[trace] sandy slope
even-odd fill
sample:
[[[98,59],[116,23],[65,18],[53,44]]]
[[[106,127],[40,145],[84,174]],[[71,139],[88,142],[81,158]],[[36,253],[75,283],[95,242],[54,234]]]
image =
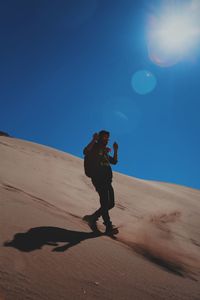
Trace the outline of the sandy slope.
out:
[[[104,236],[98,236],[90,232],[86,224],[82,220],[82,216],[92,212],[98,205],[98,197],[89,179],[85,177],[83,170],[83,160],[50,148],[16,139],[4,137],[0,137],[0,290],[0,299],[49,299],[162,299],[200,299],[200,287],[199,283],[200,275],[200,191],[165,183],[145,181],[115,173],[113,185],[115,189],[116,199],[116,207],[112,210],[111,215],[113,222],[121,228],[116,240]],[[100,219],[99,227],[103,229]]]

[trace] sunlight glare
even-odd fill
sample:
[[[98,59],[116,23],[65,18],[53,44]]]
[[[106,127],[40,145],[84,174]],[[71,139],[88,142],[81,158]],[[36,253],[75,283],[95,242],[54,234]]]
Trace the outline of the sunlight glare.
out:
[[[194,10],[194,2],[191,2],[190,5],[181,7],[181,3],[178,11],[176,7],[168,7],[161,11],[160,15],[155,16],[151,16],[149,20],[148,41],[148,46],[149,56],[152,61],[157,64],[161,66],[169,66],[175,64],[186,56],[200,42],[200,31],[199,10]]]

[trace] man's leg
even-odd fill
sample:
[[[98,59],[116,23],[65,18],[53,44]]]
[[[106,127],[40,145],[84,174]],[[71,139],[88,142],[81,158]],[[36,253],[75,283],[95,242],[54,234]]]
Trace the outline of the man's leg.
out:
[[[115,206],[115,202],[114,191],[111,183],[110,182],[109,189],[109,209],[111,209]]]
[[[100,212],[102,216],[104,223],[106,226],[111,225],[111,223],[109,213],[109,190],[108,185],[104,185],[99,189],[100,203],[101,205]]]
[[[114,191],[111,183],[108,184],[105,184],[106,188],[106,190],[102,189],[102,187],[95,186],[97,192],[98,192],[100,199],[101,206],[93,215],[96,220],[98,220],[99,217],[102,216],[102,203],[103,205],[104,208],[105,206],[107,211],[107,207],[106,207],[108,204],[108,210],[113,208],[115,206],[115,202]],[[105,205],[104,203],[104,199],[106,199],[105,201]],[[108,194],[107,196],[107,192],[108,190]]]
[[[102,184],[98,184],[98,186],[95,182],[95,187],[97,192],[98,192],[100,200],[100,205],[101,205],[99,209],[93,214],[92,215],[95,221],[97,221],[100,216],[102,216],[105,225],[107,224],[111,224],[110,219],[109,212],[108,214],[109,206],[110,206],[109,203],[110,202],[109,199],[110,195],[109,194],[109,184],[107,183]],[[111,193],[112,194],[112,190]],[[112,197],[112,195],[110,196]],[[94,182],[93,183],[94,185]],[[112,200],[111,201],[112,203]]]
[[[95,188],[98,193],[99,194],[101,207],[93,214],[92,213],[93,224],[96,224],[96,222],[101,215],[104,221],[104,225],[106,226],[106,230],[105,233],[108,234],[112,233],[113,231],[113,226],[111,220],[110,222],[109,209],[110,209],[114,207],[115,203],[114,191],[111,182],[98,183],[93,180],[92,182],[95,187]]]
[[[112,225],[108,211],[113,207],[114,207],[114,191],[112,187],[111,182],[102,182],[92,179],[92,182],[95,188],[99,195],[100,201],[100,208],[91,215],[84,216],[84,220],[88,222],[89,225],[92,230],[97,230],[97,225],[96,223],[98,219],[102,216],[104,223],[106,227],[111,227]]]

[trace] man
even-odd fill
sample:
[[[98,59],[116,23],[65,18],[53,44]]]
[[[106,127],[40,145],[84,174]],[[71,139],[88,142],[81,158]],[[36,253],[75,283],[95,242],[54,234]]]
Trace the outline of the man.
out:
[[[106,229],[105,234],[111,233],[114,228],[110,219],[109,213],[109,209],[113,208],[115,204],[114,191],[112,185],[112,170],[110,164],[116,164],[118,160],[118,144],[115,142],[113,145],[114,153],[113,157],[108,154],[110,150],[107,146],[109,139],[110,135],[108,131],[103,130],[98,133],[94,133],[92,140],[84,149],[83,152],[85,156],[90,158],[90,162],[92,166],[90,173],[91,180],[95,188],[99,195],[100,199],[100,208],[91,215],[85,216],[83,219],[88,222],[92,230],[98,230],[96,222],[100,216],[102,216]]]

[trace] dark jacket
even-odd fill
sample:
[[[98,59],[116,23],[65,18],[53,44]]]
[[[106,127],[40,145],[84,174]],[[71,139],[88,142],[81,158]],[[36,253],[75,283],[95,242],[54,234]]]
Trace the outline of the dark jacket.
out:
[[[85,147],[83,151],[85,155],[89,155],[91,160],[92,168],[92,174],[91,178],[95,180],[106,181],[112,181],[112,169],[110,165],[111,164],[115,164],[118,162],[113,157],[109,155],[109,148],[101,145],[102,144],[96,143],[95,143],[92,149],[88,152],[86,148]]]

